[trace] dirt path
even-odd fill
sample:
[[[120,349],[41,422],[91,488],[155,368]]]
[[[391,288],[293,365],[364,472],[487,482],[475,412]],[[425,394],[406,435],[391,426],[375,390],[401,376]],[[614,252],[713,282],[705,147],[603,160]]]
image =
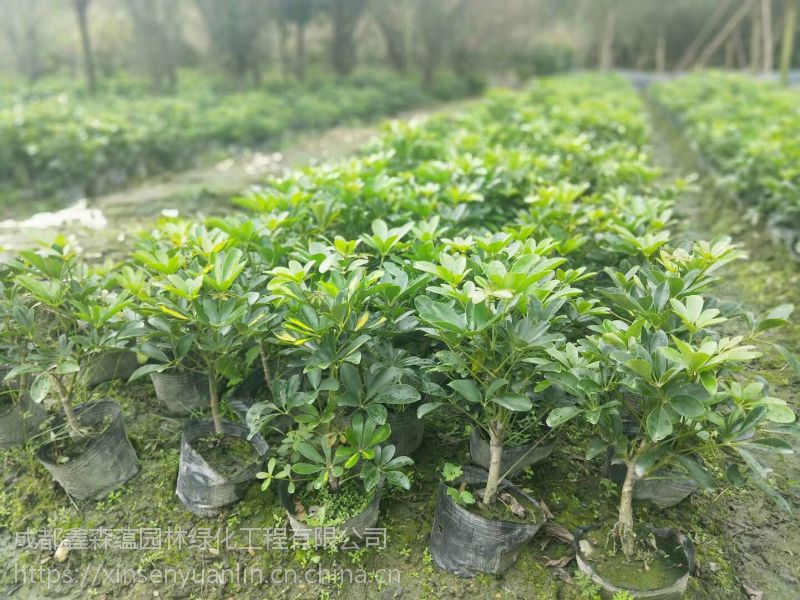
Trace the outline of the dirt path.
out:
[[[263,180],[267,175],[280,173],[288,169],[341,158],[353,154],[377,138],[382,121],[362,125],[337,127],[323,133],[300,135],[284,145],[283,150],[271,152],[245,152],[212,165],[155,178],[133,188],[76,203],[62,210],[35,214],[25,218],[0,220],[0,256],[37,243],[50,241],[59,233],[74,237],[88,254],[98,254],[110,248],[121,251],[127,247],[126,242],[137,229],[150,223],[165,213],[186,215],[222,213],[230,209],[228,198]],[[436,105],[399,114],[393,118],[404,120],[421,120],[440,112],[455,112],[467,106],[471,100]]]
[[[727,197],[713,181],[713,173],[703,167],[698,157],[664,115],[653,109],[655,155],[667,176],[683,178],[692,173],[699,172],[696,191],[685,195],[677,207],[677,221],[681,224],[682,235],[689,239],[707,239],[724,235],[730,236],[748,252],[749,259],[725,269],[716,293],[722,298],[741,302],[751,310],[762,311],[781,304],[793,303],[800,312],[800,264],[793,260],[786,249],[772,244],[767,233],[743,207],[738,206],[734,198]],[[779,489],[792,507],[791,513],[785,512],[759,491],[723,495],[710,508],[708,518],[722,533],[723,552],[731,562],[740,585],[764,592],[764,600],[793,599],[800,595],[800,518],[800,441],[796,441],[796,452],[773,463]],[[793,374],[787,371],[776,355],[762,358],[759,371],[769,382],[772,395],[788,399],[800,413],[800,386]],[[796,310],[792,328],[780,333],[776,340],[796,352],[800,349],[800,324]]]

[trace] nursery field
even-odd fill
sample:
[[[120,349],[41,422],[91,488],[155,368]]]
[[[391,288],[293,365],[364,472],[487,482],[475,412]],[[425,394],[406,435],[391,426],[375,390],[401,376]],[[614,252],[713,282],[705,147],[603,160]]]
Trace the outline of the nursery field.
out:
[[[800,584],[800,461],[797,457],[798,323],[792,309],[800,288],[796,236],[784,245],[800,208],[796,139],[797,93],[743,78],[699,76],[659,84],[641,96],[621,77],[586,73],[538,80],[523,91],[493,91],[486,98],[419,122],[394,121],[361,153],[268,177],[207,218],[162,218],[123,255],[111,248],[88,261],[63,237],[49,247],[20,252],[0,267],[0,370],[5,372],[0,419],[0,562],[0,592],[11,598],[508,598],[623,599],[658,590],[689,598],[793,599]],[[44,180],[59,187],[70,178],[66,170]]]
[[[178,92],[170,96],[154,96],[138,88],[135,81],[106,82],[106,91],[91,98],[77,90],[41,83],[29,90],[0,96],[0,204],[20,204],[32,200],[44,205],[104,194],[131,185],[158,174],[206,164],[229,154],[232,149],[277,149],[289,133],[325,129],[341,124],[384,116],[438,100],[459,98],[479,92],[481,83],[443,77],[432,90],[423,90],[415,80],[379,71],[367,71],[342,80],[320,77],[301,83],[274,81],[252,91],[230,91],[196,77],[185,77]]]

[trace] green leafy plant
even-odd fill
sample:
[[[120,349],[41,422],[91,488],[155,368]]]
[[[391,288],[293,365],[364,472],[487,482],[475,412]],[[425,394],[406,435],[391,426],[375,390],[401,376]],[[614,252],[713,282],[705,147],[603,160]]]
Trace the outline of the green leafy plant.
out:
[[[780,437],[795,417],[785,401],[769,396],[761,383],[740,384],[739,375],[742,367],[759,356],[758,349],[741,336],[721,336],[716,327],[741,313],[735,307],[715,308],[713,300],[695,293],[710,286],[714,265],[727,260],[733,252],[732,247],[714,256],[705,252],[707,246],[700,244],[690,254],[668,257],[659,265],[626,273],[608,271],[617,285],[606,292],[615,318],[592,327],[596,334],[562,350],[549,351],[564,369],[549,376],[580,400],[576,405],[556,408],[548,415],[548,423],[555,428],[579,415],[598,436],[589,442],[586,457],[593,458],[609,447],[626,466],[626,476],[621,489],[618,519],[614,532],[627,557],[634,554],[635,535],[632,500],[637,481],[670,464],[679,465],[705,489],[711,489],[717,476],[724,472],[731,483],[743,483],[743,468],[761,488],[767,489],[768,470],[755,455],[760,453],[791,453],[791,445]],[[783,309],[755,322],[750,339],[756,339],[759,332],[784,324],[789,310]]]
[[[483,249],[464,255],[440,254],[438,263],[416,263],[417,268],[434,276],[428,292],[445,297],[445,301],[434,300],[427,296],[419,296],[416,300],[417,313],[426,334],[443,345],[444,349],[436,353],[434,371],[445,373],[451,379],[447,386],[456,393],[447,399],[470,418],[474,424],[488,435],[490,442],[490,466],[482,503],[490,505],[494,502],[501,477],[503,448],[510,432],[522,423],[530,412],[543,409],[534,405],[533,394],[544,381],[543,374],[551,367],[546,349],[563,342],[563,337],[550,328],[565,320],[559,313],[566,303],[577,291],[563,284],[556,276],[556,269],[565,259],[548,257],[549,246],[531,244],[522,248],[505,235],[492,240],[482,239]],[[421,405],[417,413],[422,416],[442,405],[439,401]]]
[[[113,282],[83,264],[62,238],[51,246],[38,252],[21,252],[18,260],[11,263],[10,298],[14,324],[6,321],[5,340],[13,336],[17,350],[14,356],[15,365],[6,376],[7,381],[30,376],[30,399],[39,403],[52,393],[59,399],[70,435],[78,437],[85,435],[74,412],[75,404],[88,399],[90,381],[98,360],[105,351],[124,348],[142,332],[141,323],[122,317],[132,301],[126,292],[114,287]]]

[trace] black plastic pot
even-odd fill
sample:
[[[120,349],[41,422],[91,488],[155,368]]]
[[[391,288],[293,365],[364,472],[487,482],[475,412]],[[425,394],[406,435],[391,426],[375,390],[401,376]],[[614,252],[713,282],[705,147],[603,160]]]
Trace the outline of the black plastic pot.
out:
[[[210,404],[210,396],[208,380],[206,376],[200,373],[192,372],[167,371],[160,373],[151,373],[151,379],[154,385],[157,398],[164,404],[169,414],[176,416],[184,416],[207,410]]]
[[[513,565],[521,548],[532,539],[545,522],[544,513],[540,511],[536,523],[521,523],[489,520],[474,514],[455,503],[447,493],[447,485],[440,483],[437,508],[435,513],[429,547],[434,564],[438,567],[461,577],[473,577],[481,573],[500,574]],[[452,485],[456,486],[463,482],[470,484],[483,484],[489,475],[483,470],[467,466],[461,479]],[[500,492],[506,491],[524,499],[539,508],[538,502],[504,479],[499,488]]]
[[[104,354],[93,360],[90,365],[91,372],[89,382],[89,386],[96,386],[107,381],[118,380],[127,380],[138,367],[138,362],[136,354],[132,351],[128,350],[115,350]]]
[[[183,431],[181,443],[179,472],[176,487],[176,494],[189,511],[201,517],[212,517],[220,513],[224,508],[241,500],[247,488],[262,469],[268,449],[266,442],[259,436],[253,437],[250,442],[258,455],[251,464],[245,467],[234,477],[226,477],[216,472],[194,448],[193,443],[197,440],[215,433],[212,419],[190,421]],[[250,429],[230,422],[223,422],[224,435],[247,440]]]
[[[296,518],[294,494],[289,494],[286,485],[279,485],[277,489],[281,503],[286,511],[290,525],[294,534],[300,539],[307,540],[316,547],[330,543],[330,527],[319,526],[313,527],[306,524]],[[337,534],[342,534],[350,537],[363,538],[367,530],[375,526],[378,520],[380,503],[380,488],[378,488],[371,501],[363,511],[344,522],[335,526]]]
[[[670,585],[662,588],[654,589],[637,589],[617,585],[597,573],[591,560],[589,560],[581,549],[580,542],[593,527],[580,527],[575,531],[573,545],[578,568],[602,588],[603,595],[609,598],[618,592],[627,592],[632,598],[645,598],[651,600],[677,600],[683,597],[694,565],[695,555],[694,547],[690,539],[680,532],[672,528],[650,528],[655,537],[658,546],[671,549],[681,547],[686,559],[685,563],[686,567],[682,575]]]
[[[425,431],[425,425],[424,420],[418,418],[416,412],[416,407],[412,406],[401,412],[388,411],[387,422],[391,428],[391,434],[386,443],[395,445],[395,456],[409,456],[419,448],[422,443]]]
[[[530,466],[544,460],[551,455],[555,447],[555,442],[547,444],[530,444],[518,446],[504,446],[501,462],[501,473],[506,474],[508,470],[514,467],[508,476],[512,476]],[[473,429],[470,438],[470,454],[472,462],[488,470],[490,462],[490,444],[480,434],[479,429]]]
[[[39,404],[33,402],[28,399],[26,394],[16,403],[0,398],[0,448],[8,448],[23,445],[36,434],[47,416],[45,408]]]
[[[75,413],[80,424],[87,427],[103,425],[108,420],[108,425],[104,431],[92,440],[84,453],[80,456],[62,464],[51,463],[46,457],[49,444],[43,445],[37,453],[38,459],[70,496],[78,499],[101,498],[122,485],[139,472],[137,455],[126,434],[122,413],[119,404],[110,400],[103,400],[84,404],[77,407]],[[54,428],[62,426],[65,418],[61,415],[54,421]]]
[[[634,500],[640,502],[649,502],[661,509],[673,507],[698,490],[700,485],[693,479],[680,470],[666,468],[637,481],[634,491]],[[608,478],[621,487],[624,481],[626,469],[624,464],[610,464],[607,472]]]

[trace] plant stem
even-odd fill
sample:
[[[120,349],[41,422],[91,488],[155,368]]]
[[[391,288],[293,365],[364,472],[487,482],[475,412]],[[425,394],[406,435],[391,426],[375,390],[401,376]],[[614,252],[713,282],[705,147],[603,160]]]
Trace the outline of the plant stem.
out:
[[[210,398],[210,402],[214,427],[217,434],[224,434],[220,412],[218,384],[216,374],[213,368],[209,368],[208,375]]]
[[[271,395],[272,391],[271,381],[272,377],[269,363],[266,345],[262,340],[259,345],[260,347],[260,356],[264,379],[267,389]]]
[[[490,460],[489,471],[483,498],[483,503],[488,506],[493,504],[495,500],[499,483],[501,476],[501,464],[503,452],[503,446],[504,432],[502,424],[495,423],[489,428],[490,440]]]
[[[621,492],[616,533],[621,543],[623,551],[626,557],[630,559],[633,555],[635,550],[635,542],[633,512],[633,496],[636,483],[638,479],[635,472],[635,460],[630,460],[626,462],[626,475]]]
[[[67,423],[70,436],[74,438],[84,436],[81,431],[79,422],[74,412],[71,400],[70,394],[60,377],[51,373],[51,376],[55,383],[59,391],[59,396],[62,407],[64,411],[66,423]]]

